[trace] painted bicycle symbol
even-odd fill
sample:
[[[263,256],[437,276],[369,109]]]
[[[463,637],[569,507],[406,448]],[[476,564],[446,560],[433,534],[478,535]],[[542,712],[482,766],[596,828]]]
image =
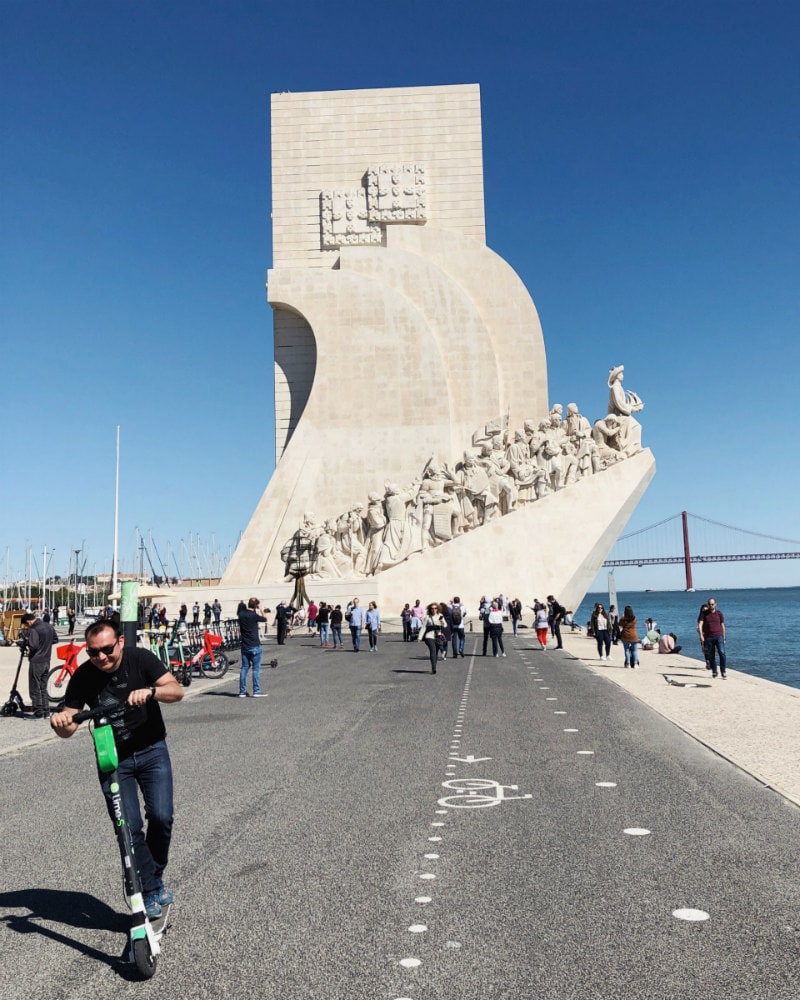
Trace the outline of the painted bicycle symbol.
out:
[[[484,808],[496,806],[505,801],[515,799],[531,799],[533,794],[513,795],[507,795],[505,791],[518,791],[519,785],[502,785],[492,779],[470,778],[448,780],[443,783],[443,787],[455,791],[455,795],[449,795],[437,800],[440,806],[451,808]]]

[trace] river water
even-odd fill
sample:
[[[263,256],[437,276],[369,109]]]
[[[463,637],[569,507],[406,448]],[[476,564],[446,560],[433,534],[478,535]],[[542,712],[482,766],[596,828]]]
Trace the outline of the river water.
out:
[[[629,603],[636,614],[640,637],[644,632],[644,622],[649,616],[656,620],[661,631],[675,633],[682,647],[681,654],[703,661],[696,630],[696,624],[700,606],[711,596],[716,597],[718,608],[725,616],[727,657],[730,668],[800,689],[800,656],[794,630],[800,614],[800,587],[780,588],[715,590],[711,592],[652,591],[640,592],[618,590],[616,603],[620,614]],[[608,593],[587,594],[575,615],[575,621],[585,627],[595,603],[599,601],[608,607]]]

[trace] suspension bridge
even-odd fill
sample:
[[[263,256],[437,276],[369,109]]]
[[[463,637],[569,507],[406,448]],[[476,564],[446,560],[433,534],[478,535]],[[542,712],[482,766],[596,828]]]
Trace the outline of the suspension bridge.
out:
[[[683,511],[657,523],[620,537],[616,542],[610,558],[603,563],[604,567],[643,566],[683,564],[685,569],[686,591],[694,590],[691,565],[700,563],[800,559],[800,541],[735,527]],[[795,546],[794,550],[786,550],[787,545]],[[692,528],[690,545],[690,523]],[[697,556],[696,551],[705,553]]]

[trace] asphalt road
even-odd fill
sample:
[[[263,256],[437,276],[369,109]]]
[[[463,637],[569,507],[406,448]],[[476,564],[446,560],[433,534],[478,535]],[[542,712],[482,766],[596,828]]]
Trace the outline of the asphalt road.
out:
[[[165,710],[176,779],[176,824],[168,879],[177,897],[155,980],[137,983],[120,958],[127,944],[118,855],[94,773],[90,741],[84,733],[0,757],[0,829],[3,877],[0,892],[0,993],[8,1000],[156,995],[162,998],[333,998],[337,1000],[497,1000],[617,998],[797,998],[800,979],[800,874],[797,863],[800,812],[566,653],[533,651],[531,639],[507,640],[507,658],[448,659],[432,677],[425,649],[387,636],[377,655],[319,650],[310,638],[267,649],[281,664],[262,673],[270,698],[240,700],[235,679]],[[673,913],[685,909],[703,912],[707,920],[685,920]]]

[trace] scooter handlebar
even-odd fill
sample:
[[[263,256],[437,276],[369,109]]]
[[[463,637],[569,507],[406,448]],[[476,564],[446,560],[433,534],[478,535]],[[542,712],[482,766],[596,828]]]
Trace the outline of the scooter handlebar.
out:
[[[97,706],[93,708],[83,710],[72,717],[72,723],[79,724],[89,720],[97,720],[104,717],[109,718],[115,717],[123,714],[130,707],[126,704],[122,704],[115,706]]]

